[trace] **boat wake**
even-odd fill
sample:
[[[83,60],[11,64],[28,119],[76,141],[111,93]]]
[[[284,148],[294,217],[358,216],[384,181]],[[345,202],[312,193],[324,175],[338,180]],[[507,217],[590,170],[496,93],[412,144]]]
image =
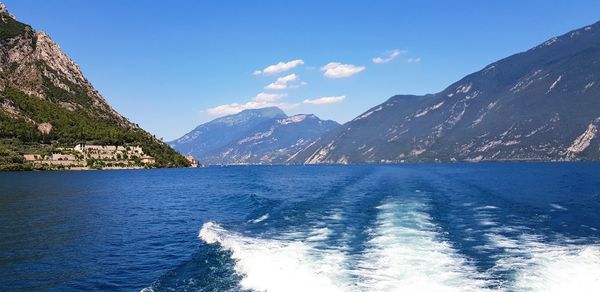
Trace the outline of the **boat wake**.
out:
[[[540,242],[535,236],[523,236],[515,240],[495,233],[489,234],[489,248],[498,250],[494,267],[486,271],[478,271],[472,260],[458,253],[449,242],[443,240],[443,236],[424,210],[426,206],[420,202],[384,203],[378,207],[379,214],[375,225],[367,231],[371,236],[360,254],[352,254],[345,246],[328,246],[321,244],[329,232],[321,227],[306,231],[304,240],[298,238],[298,232],[283,234],[276,239],[251,237],[229,231],[214,222],[205,223],[198,234],[206,244],[219,244],[222,249],[230,251],[238,274],[242,276],[240,284],[244,289],[259,291],[594,291],[600,282],[600,250],[599,246],[570,244],[554,245]],[[493,274],[498,273],[510,274],[509,280],[499,284]],[[316,243],[315,237],[322,241]]]
[[[359,286],[361,291],[393,291],[397,290],[406,291],[484,291],[488,285],[481,277],[467,259],[458,254],[450,244],[442,239],[438,228],[432,221],[426,211],[427,205],[417,200],[399,202],[390,202],[377,207],[379,213],[375,228],[372,232],[372,239],[368,242],[366,251],[358,262],[361,280]]]
[[[336,250],[320,250],[311,244],[299,241],[281,239],[277,240],[246,237],[226,230],[212,221],[204,224],[198,235],[208,244],[218,243],[223,248],[232,252],[233,259],[237,261],[235,271],[244,276],[240,284],[243,288],[260,291],[345,291],[349,287],[345,287],[340,283],[345,283],[340,267],[344,258],[343,254]]]
[[[505,285],[511,291],[592,291],[597,290],[600,284],[600,247],[593,245],[580,245],[566,241],[561,244],[553,244],[543,243],[539,237],[523,234],[517,239],[511,239],[498,234],[490,234],[491,247],[502,250],[502,253],[497,256],[497,260],[493,270],[503,272],[507,272],[513,276],[513,281]]]

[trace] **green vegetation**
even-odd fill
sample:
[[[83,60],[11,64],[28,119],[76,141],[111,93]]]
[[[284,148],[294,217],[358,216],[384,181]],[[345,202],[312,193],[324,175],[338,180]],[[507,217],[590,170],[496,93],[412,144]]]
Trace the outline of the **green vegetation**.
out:
[[[0,170],[15,170],[22,169],[24,160],[22,155],[15,151],[11,149],[3,147],[0,147]]]
[[[15,160],[17,156],[28,153],[37,154],[44,154],[51,153],[56,147],[72,147],[80,143],[107,145],[140,145],[145,153],[156,158],[156,167],[179,167],[188,166],[188,161],[165,144],[159,141],[146,132],[138,128],[128,128],[120,126],[116,121],[94,114],[90,109],[80,108],[73,111],[68,110],[52,102],[29,96],[13,88],[9,88],[0,94],[0,104],[9,101],[24,116],[28,117],[37,123],[49,123],[53,126],[49,134],[42,134],[34,123],[27,120],[23,117],[12,117],[5,113],[0,112],[0,150],[2,154],[0,165],[10,165],[9,169],[14,169],[16,165],[22,164],[23,160]]]
[[[18,36],[24,33],[30,27],[22,23],[4,15],[3,14],[0,20],[2,23],[0,26],[0,40],[4,40]]]

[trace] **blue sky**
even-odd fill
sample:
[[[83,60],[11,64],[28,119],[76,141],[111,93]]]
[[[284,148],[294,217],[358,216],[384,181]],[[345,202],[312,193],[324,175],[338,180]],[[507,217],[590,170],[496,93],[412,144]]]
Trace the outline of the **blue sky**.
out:
[[[87,77],[116,110],[166,141],[176,138],[216,116],[244,108],[275,104],[283,106],[288,114],[311,113],[343,123],[396,94],[421,94],[437,92],[466,75],[496,60],[527,49],[552,37],[600,20],[600,1],[363,1],[260,1],[238,0],[189,1],[55,0],[4,0],[7,7],[18,19],[50,34],[81,67]],[[259,74],[255,72],[279,62],[284,63]]]

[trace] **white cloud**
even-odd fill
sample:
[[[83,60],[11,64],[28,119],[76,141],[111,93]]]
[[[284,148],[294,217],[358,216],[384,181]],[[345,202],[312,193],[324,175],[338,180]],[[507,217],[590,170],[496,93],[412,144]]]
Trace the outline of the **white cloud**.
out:
[[[214,116],[219,116],[235,114],[247,109],[256,109],[265,107],[269,106],[269,103],[263,102],[252,101],[242,104],[238,103],[234,103],[222,105],[212,108],[207,109],[207,114]]]
[[[253,100],[257,102],[273,102],[281,99],[282,98],[287,96],[287,94],[283,94],[267,93],[261,92],[254,97]]]
[[[285,103],[281,102],[279,103],[275,102],[255,101],[250,101],[245,103],[234,103],[222,105],[212,108],[207,109],[206,111],[209,115],[214,116],[222,116],[236,114],[244,110],[251,109],[256,109],[274,106],[286,111],[294,109],[298,107],[304,103]]]
[[[316,99],[307,99],[303,101],[303,104],[318,105],[334,103],[343,102],[341,101],[345,100],[346,96],[333,96],[329,97],[324,97]]]
[[[406,53],[406,51],[396,50],[394,50],[390,52],[385,56],[381,57],[376,57],[372,59],[373,63],[380,64],[387,63],[391,61],[400,55],[404,53]]]
[[[361,72],[365,70],[366,68],[362,66],[357,66],[350,64],[344,64],[336,62],[332,62],[320,68],[326,77],[331,78],[346,78]]]
[[[290,74],[288,75],[283,77],[279,77],[276,81],[266,86],[265,89],[274,90],[283,90],[288,88],[288,83],[298,80],[298,76],[295,74]]]
[[[407,59],[407,62],[410,63],[417,63],[421,62],[421,58],[419,57],[415,58],[411,58]]]
[[[284,103],[276,103],[281,99],[287,96],[287,94],[281,94],[267,93],[261,92],[252,98],[252,100],[245,103],[233,103],[221,105],[211,108],[207,109],[206,111],[209,115],[214,116],[221,116],[235,114],[248,109],[255,109],[274,106],[277,106],[283,109],[286,108],[290,108]]]
[[[294,60],[287,62],[280,62],[276,64],[268,66],[262,70],[257,70],[253,73],[254,75],[267,74],[275,74],[287,71],[304,64],[304,61],[300,59],[296,59],[298,60]]]
[[[303,105],[322,105],[343,102],[346,98],[346,96],[339,96],[323,97],[315,99],[307,99],[300,103],[290,103],[276,102],[288,94],[276,94],[260,93],[252,99],[254,100],[243,103],[231,103],[217,106],[206,110],[207,113],[212,116],[220,116],[236,114],[244,110],[251,109],[256,109],[275,106],[280,108],[283,110],[290,110],[295,109]]]

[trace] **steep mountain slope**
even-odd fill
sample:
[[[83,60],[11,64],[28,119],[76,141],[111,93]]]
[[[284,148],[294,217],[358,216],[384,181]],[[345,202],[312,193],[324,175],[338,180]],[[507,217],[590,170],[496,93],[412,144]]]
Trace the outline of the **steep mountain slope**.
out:
[[[422,96],[402,95],[396,96],[364,113],[293,156],[288,163],[342,163],[365,162],[440,161],[527,160],[600,160],[600,143],[597,134],[600,123],[600,22],[549,40],[536,47],[486,66],[483,70],[467,76],[439,93]]]
[[[31,27],[16,20],[0,2],[0,162],[1,168],[20,168],[23,162],[21,154],[28,153],[47,153],[60,146],[73,146],[79,143],[94,143],[106,145],[141,145],[146,153],[155,157],[157,161],[157,166],[186,166],[188,162],[169,147],[132,123],[112,109],[100,94],[83,75],[78,65],[61,51],[59,46],[44,32],[37,32]]]
[[[272,164],[283,163],[294,153],[305,147],[323,134],[339,126],[336,122],[321,120],[313,115],[298,115],[289,117],[278,108],[274,107],[260,109],[246,110],[234,115],[223,117],[201,125],[181,138],[169,143],[176,149],[182,153],[191,154],[202,163],[212,165],[247,164]]]

